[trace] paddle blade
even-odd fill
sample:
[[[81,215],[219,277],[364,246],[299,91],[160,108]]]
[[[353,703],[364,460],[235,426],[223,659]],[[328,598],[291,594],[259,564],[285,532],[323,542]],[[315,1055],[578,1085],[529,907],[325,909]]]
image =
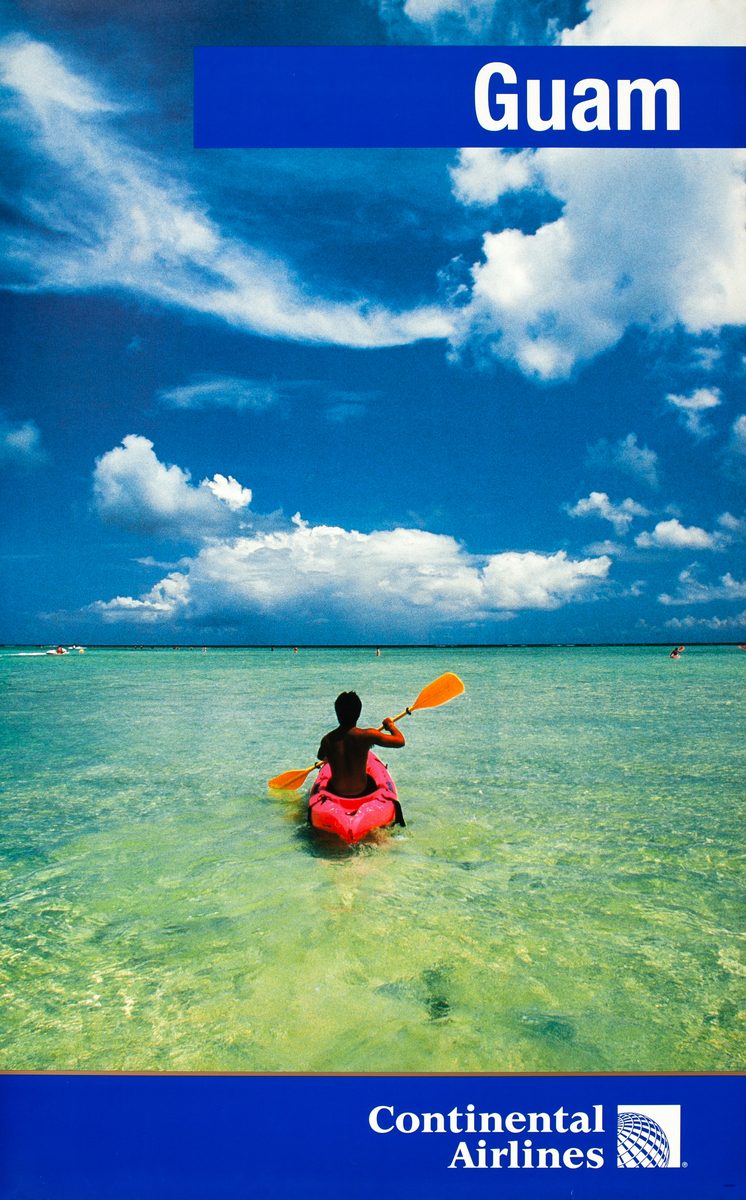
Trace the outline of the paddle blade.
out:
[[[303,770],[287,771],[270,780],[268,785],[270,789],[283,790],[298,790],[303,784],[314,767]]]
[[[465,689],[464,684],[455,674],[447,672],[428,685],[422,690],[417,699],[410,707],[410,711],[439,706],[463,693]]]

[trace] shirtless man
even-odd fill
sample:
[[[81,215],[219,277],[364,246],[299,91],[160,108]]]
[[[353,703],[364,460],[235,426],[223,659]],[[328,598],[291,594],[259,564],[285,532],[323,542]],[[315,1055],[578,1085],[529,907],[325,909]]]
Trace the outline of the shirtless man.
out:
[[[339,726],[325,735],[321,742],[317,755],[318,759],[328,761],[332,769],[329,790],[337,795],[348,798],[363,796],[377,786],[366,770],[369,749],[374,745],[394,749],[405,746],[405,739],[389,717],[383,721],[385,734],[374,728],[362,729],[355,726],[363,705],[356,692],[342,692],[334,703]]]

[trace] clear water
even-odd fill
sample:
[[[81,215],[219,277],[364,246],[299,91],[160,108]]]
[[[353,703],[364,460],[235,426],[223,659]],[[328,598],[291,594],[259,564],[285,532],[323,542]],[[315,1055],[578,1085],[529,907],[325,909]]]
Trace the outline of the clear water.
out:
[[[91,651],[58,659],[0,653],[4,722],[2,1067],[55,1069],[553,1071],[744,1069],[746,1058],[746,944],[743,879],[746,720],[742,701],[746,654],[732,647],[692,647],[677,663],[655,648],[428,649],[354,650]],[[270,797],[265,780],[282,770],[310,765],[339,690],[355,687],[364,696],[367,723],[397,713],[445,669],[463,677],[467,694],[441,709],[415,714],[402,723],[408,746],[389,756],[408,826],[351,848],[307,832],[302,801]]]

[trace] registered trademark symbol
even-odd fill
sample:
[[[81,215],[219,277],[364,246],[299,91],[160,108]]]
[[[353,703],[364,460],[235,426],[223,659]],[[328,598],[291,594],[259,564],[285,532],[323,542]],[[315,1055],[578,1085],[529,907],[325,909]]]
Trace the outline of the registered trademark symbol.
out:
[[[682,1167],[684,1168],[688,1167],[688,1163],[686,1162],[682,1162]]]

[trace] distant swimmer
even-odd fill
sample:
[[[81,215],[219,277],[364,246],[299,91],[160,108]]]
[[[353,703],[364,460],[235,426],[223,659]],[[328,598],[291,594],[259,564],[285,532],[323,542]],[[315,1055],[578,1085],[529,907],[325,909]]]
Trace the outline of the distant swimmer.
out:
[[[296,655],[298,653],[298,649],[296,645],[293,649],[293,651]]]
[[[377,648],[376,651],[376,656],[379,657],[381,656],[380,648]]]

